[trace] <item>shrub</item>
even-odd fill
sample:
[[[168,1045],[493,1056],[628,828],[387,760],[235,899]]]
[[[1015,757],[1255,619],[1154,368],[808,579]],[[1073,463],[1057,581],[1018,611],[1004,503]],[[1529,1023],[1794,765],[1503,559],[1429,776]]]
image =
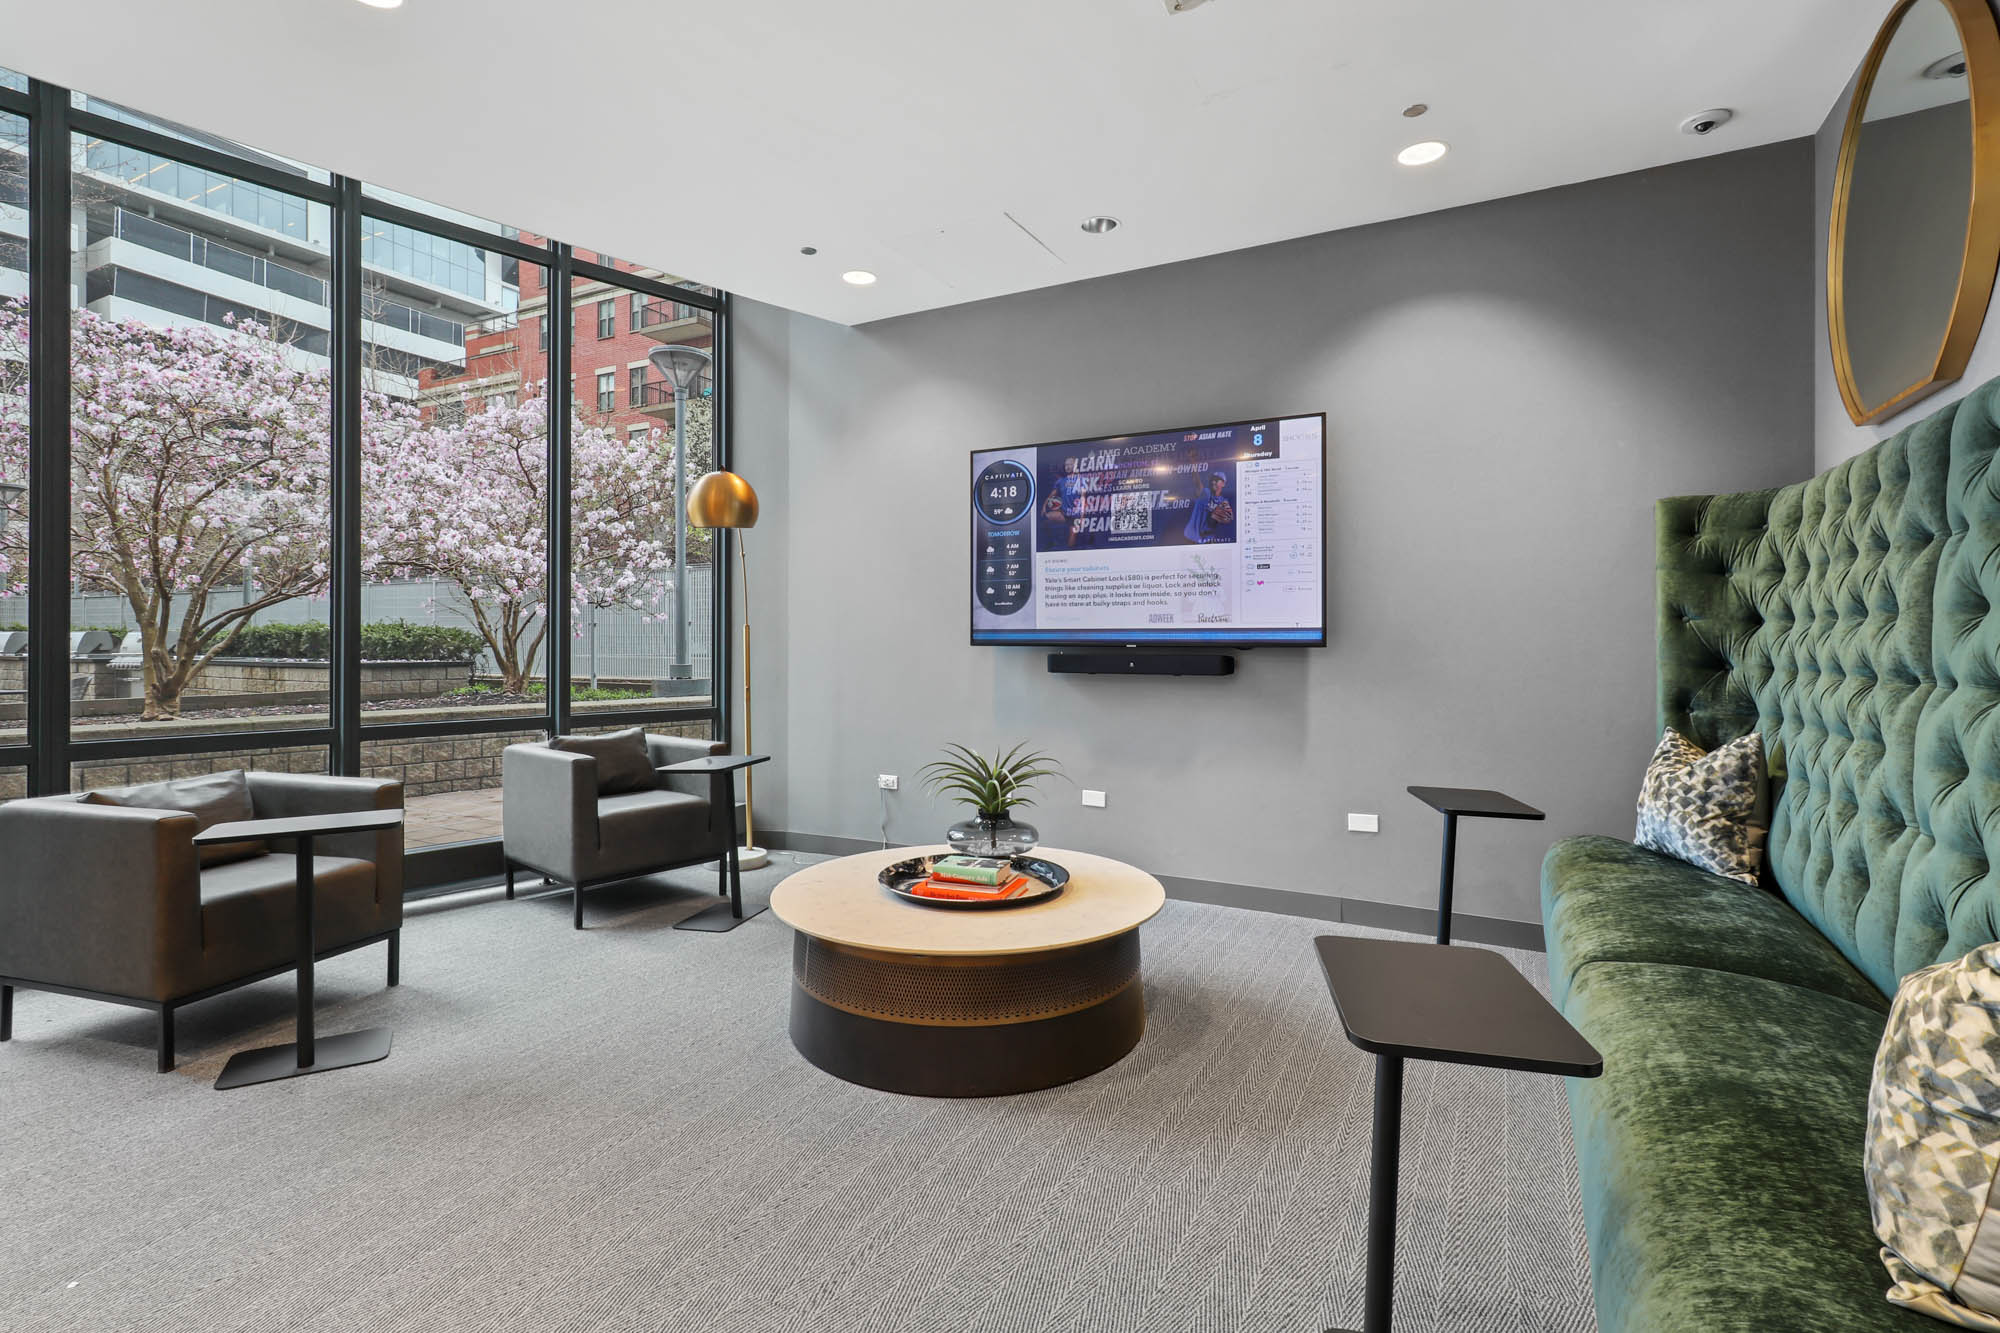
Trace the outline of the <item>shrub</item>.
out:
[[[459,628],[394,621],[364,623],[360,636],[363,661],[466,661],[475,658],[485,643],[478,633]],[[312,660],[328,660],[330,653],[330,628],[325,624],[272,624],[252,625],[241,632],[229,649],[230,656]]]

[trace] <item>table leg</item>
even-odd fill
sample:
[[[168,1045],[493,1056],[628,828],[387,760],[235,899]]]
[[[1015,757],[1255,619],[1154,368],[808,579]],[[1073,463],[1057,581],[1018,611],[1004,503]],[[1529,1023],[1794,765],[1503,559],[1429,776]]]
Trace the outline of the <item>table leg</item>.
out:
[[[296,1032],[297,1064],[300,1069],[310,1068],[314,1063],[314,969],[316,949],[314,931],[314,878],[312,838],[304,834],[296,840],[296,880],[295,941],[297,1000]]]
[[[1455,867],[1455,848],[1457,816],[1451,813],[1445,813],[1442,849],[1436,943],[1446,945],[1451,943],[1452,907]]]
[[[1363,1323],[1358,1333],[1387,1333],[1391,1332],[1403,1073],[1403,1060],[1401,1056],[1378,1055],[1374,1096],[1374,1111]]]
[[[713,933],[725,932],[762,913],[762,906],[747,913],[743,909],[739,855],[741,837],[734,820],[734,773],[728,772],[712,776],[711,806],[720,808],[726,829],[726,846],[720,851],[718,863],[718,894],[729,900],[704,909],[676,923],[674,929]]]
[[[738,920],[742,919],[741,883],[739,857],[740,838],[737,834],[734,821],[734,792],[733,773],[725,779],[725,806],[730,833],[727,857],[728,863],[732,916]]]
[[[315,882],[311,834],[296,838],[295,936],[296,960],[296,1041],[292,1044],[240,1052],[229,1059],[214,1085],[218,1091],[377,1061],[386,1057],[391,1047],[391,1032],[383,1027],[338,1034],[320,1041],[315,1029]],[[171,1033],[171,1010],[163,1010],[163,1035]],[[391,937],[392,958],[396,945]]]

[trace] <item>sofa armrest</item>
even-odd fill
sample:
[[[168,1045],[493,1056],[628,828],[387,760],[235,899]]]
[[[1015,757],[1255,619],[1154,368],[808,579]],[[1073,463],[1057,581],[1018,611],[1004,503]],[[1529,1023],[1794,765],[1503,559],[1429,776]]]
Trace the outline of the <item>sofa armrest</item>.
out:
[[[596,761],[587,754],[550,749],[546,744],[526,743],[508,746],[502,754],[504,854],[512,861],[575,883],[598,846]]]
[[[17,801],[0,808],[0,943],[0,975],[141,999],[164,1000],[183,992],[201,951],[199,868],[193,840],[198,824],[193,814],[50,799]]]
[[[648,734],[646,740],[651,760],[656,767],[728,752],[727,741],[712,741],[693,738]],[[670,774],[657,777],[661,788],[697,796],[705,800],[710,799],[712,781],[707,776]]]
[[[402,782],[386,779],[252,771],[246,774],[254,815],[264,819],[404,808]],[[404,835],[399,828],[313,839],[316,854],[363,859],[376,865],[377,904],[400,906],[402,900]],[[274,850],[289,852],[296,846],[291,839],[276,839],[272,844]]]

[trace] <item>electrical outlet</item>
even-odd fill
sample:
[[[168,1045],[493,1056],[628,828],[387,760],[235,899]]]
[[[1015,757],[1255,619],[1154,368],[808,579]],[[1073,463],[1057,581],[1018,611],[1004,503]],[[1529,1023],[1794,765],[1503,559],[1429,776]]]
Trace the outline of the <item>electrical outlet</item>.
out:
[[[1379,832],[1379,815],[1372,813],[1356,813],[1350,812],[1347,816],[1347,828],[1350,832],[1373,833]]]
[[[1101,808],[1106,807],[1106,793],[1100,790],[1083,789],[1081,793],[1082,805],[1086,807]]]
[[[899,782],[898,776],[894,774],[878,774],[878,788],[885,790],[898,790]]]

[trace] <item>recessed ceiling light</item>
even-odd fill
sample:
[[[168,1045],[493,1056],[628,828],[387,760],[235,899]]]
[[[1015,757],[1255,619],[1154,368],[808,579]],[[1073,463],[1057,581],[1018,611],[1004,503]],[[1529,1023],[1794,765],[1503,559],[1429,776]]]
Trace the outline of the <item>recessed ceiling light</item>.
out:
[[[360,0],[361,4],[380,9],[392,9],[401,7],[405,0]]]
[[[1102,215],[1085,218],[1080,225],[1081,230],[1088,234],[1099,235],[1107,233],[1117,228],[1120,224],[1119,220],[1113,217]]]
[[[852,285],[861,286],[871,285],[876,282],[877,278],[873,272],[858,269],[846,271],[842,275],[843,281]]]
[[[1427,104],[1419,102],[1406,107],[1401,114],[1406,118],[1415,118],[1426,114],[1429,109]]]
[[[1400,164],[1408,166],[1418,166],[1430,164],[1444,157],[1448,151],[1448,145],[1440,141],[1424,141],[1407,146],[1397,154],[1397,160]]]
[[[817,254],[817,247],[808,245],[800,247],[800,254],[807,256],[813,256]]]

